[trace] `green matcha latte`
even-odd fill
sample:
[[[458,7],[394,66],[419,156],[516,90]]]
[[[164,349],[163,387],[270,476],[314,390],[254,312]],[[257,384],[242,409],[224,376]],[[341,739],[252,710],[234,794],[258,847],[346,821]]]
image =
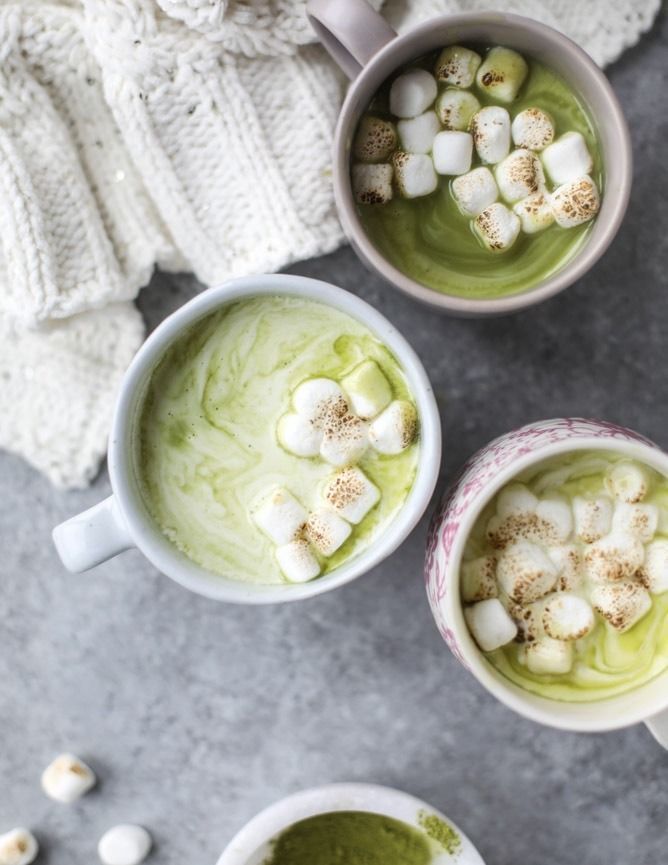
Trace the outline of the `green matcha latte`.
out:
[[[235,580],[267,584],[284,582],[292,566],[299,581],[327,573],[364,550],[386,529],[404,503],[416,474],[419,444],[412,397],[402,369],[395,357],[362,323],[331,307],[297,297],[263,296],[229,304],[193,325],[171,345],[152,374],[139,418],[137,468],[144,503],[160,530],[185,555],[211,572]],[[316,418],[303,420],[310,432],[325,438],[330,433],[339,450],[324,451],[331,462],[312,450],[307,457],[290,451],[279,439],[281,420],[296,413],[294,397],[311,386],[322,389],[324,381],[329,390],[341,389],[334,415],[322,409]],[[396,446],[397,423],[390,424],[390,445],[384,448],[389,422],[408,415],[413,425]],[[350,493],[366,495],[361,509],[350,511]],[[351,429],[360,435],[350,450],[350,433]],[[311,446],[302,436],[292,448]],[[366,417],[360,419],[349,403],[353,402]],[[329,507],[324,491],[334,489]],[[351,393],[338,384],[344,380]]]

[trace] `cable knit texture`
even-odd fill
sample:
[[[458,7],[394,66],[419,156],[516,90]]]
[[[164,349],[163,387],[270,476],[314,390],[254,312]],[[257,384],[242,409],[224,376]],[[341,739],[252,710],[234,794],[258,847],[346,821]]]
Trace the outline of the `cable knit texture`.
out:
[[[277,270],[292,261],[332,251],[343,239],[333,205],[329,166],[331,139],[344,88],[343,78],[316,43],[300,0],[0,0],[0,377],[0,446],[19,453],[60,487],[81,487],[91,480],[103,453],[116,392],[123,372],[144,336],[139,314],[130,302],[148,281],[155,265],[167,270],[192,270],[205,285],[246,273]],[[581,44],[601,65],[612,61],[650,27],[661,0],[443,0],[388,0],[383,13],[400,32],[432,14],[494,7],[527,15],[559,28]]]

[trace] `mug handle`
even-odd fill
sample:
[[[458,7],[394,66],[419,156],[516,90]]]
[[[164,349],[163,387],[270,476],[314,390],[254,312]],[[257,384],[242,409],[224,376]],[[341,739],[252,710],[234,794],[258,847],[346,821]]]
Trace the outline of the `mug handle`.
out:
[[[363,68],[379,50],[395,38],[397,34],[379,13],[365,0],[309,0],[306,9],[309,20],[319,39],[330,55],[351,80],[357,77]]]
[[[650,732],[659,744],[668,751],[668,710],[663,712],[646,720],[645,723]]]
[[[52,532],[52,537],[61,561],[68,570],[74,573],[85,571],[101,563],[123,551],[135,546],[124,518],[120,511],[116,498],[112,495],[98,504],[55,527]]]

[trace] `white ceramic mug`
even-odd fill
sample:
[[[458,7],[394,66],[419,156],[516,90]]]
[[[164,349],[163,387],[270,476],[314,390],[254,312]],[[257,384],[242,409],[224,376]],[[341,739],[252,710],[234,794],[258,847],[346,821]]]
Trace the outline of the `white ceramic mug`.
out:
[[[74,573],[84,571],[132,547],[137,547],[161,571],[185,587],[213,599],[241,603],[272,603],[307,598],[342,585],[365,573],[392,553],[410,533],[426,509],[438,478],[441,452],[441,429],[439,416],[431,385],[422,364],[413,349],[391,323],[367,303],[346,291],[321,281],[293,275],[263,275],[237,279],[205,291],[171,315],[150,335],[133,360],[124,377],[115,409],[108,450],[108,463],[113,495],[97,505],[56,527],[53,532],[53,539],[63,564]],[[304,584],[259,585],[232,580],[209,572],[185,556],[160,532],[143,503],[133,465],[136,420],[150,376],[167,349],[187,328],[223,305],[261,295],[288,295],[319,301],[343,312],[367,326],[394,354],[403,368],[418,411],[420,423],[420,447],[416,477],[407,499],[395,519],[378,539],[359,555],[322,577]]]
[[[305,790],[289,796],[270,806],[245,825],[229,844],[219,859],[217,865],[262,865],[271,853],[270,840],[299,821],[321,814],[339,811],[357,811],[375,813],[401,821],[416,829],[422,829],[420,819],[422,815],[436,817],[451,826],[460,837],[461,845],[454,860],[448,854],[447,861],[455,861],[459,865],[484,865],[484,861],[471,842],[449,819],[426,803],[405,792],[383,786],[358,783],[338,783]]]
[[[443,638],[457,658],[494,696],[518,713],[543,724],[574,731],[606,731],[644,721],[657,740],[668,750],[668,671],[629,692],[606,699],[581,703],[556,701],[533,694],[508,680],[488,662],[471,637],[464,619],[459,588],[459,569],[466,541],[479,515],[501,487],[529,467],[551,457],[579,450],[608,450],[640,461],[668,477],[668,456],[655,444],[636,432],[607,422],[577,418],[560,418],[533,423],[498,438],[470,458],[447,493],[430,529],[425,570],[426,587],[432,612]]]

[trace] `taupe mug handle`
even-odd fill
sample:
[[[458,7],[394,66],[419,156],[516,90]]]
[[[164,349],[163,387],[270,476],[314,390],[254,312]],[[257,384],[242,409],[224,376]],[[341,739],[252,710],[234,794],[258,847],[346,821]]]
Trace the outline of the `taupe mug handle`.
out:
[[[334,60],[351,80],[357,77],[361,70],[378,51],[398,35],[366,0],[309,0],[306,9],[308,18],[320,41]]]

